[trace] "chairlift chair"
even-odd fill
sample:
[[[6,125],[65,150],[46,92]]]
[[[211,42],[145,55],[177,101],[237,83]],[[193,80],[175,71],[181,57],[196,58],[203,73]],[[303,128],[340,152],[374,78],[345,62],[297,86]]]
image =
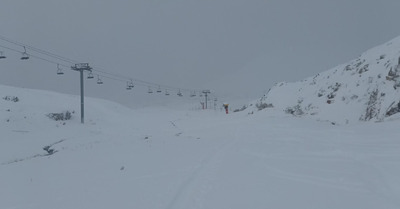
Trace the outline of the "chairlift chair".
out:
[[[158,87],[157,92],[157,93],[161,93],[162,91],[160,87]]]
[[[29,55],[27,54],[25,46],[24,47],[24,52],[22,54],[21,58],[19,59],[24,60],[28,60],[29,59]]]
[[[2,53],[4,52],[0,51],[0,59],[5,59],[7,57]]]
[[[94,77],[94,76],[92,72],[88,72],[90,73],[88,74],[87,79],[93,79]]]
[[[63,75],[64,73],[60,67],[58,63],[57,65],[57,75]]]
[[[190,97],[195,97],[196,96],[196,92],[194,91],[195,92],[191,93]]]
[[[126,89],[129,90],[133,89],[134,87],[132,79],[131,81],[129,81],[128,80]]]
[[[103,84],[103,82],[100,78],[98,75],[97,84]]]
[[[129,83],[128,81],[128,87],[132,89],[133,87],[134,89],[134,85],[132,79]]]
[[[178,96],[182,97],[183,95],[180,90],[179,90],[177,94]]]
[[[132,88],[129,81],[128,83],[127,81],[127,85],[126,89],[128,90],[132,90]]]
[[[165,95],[168,96],[170,95],[168,91],[166,89],[165,91]]]
[[[148,93],[150,94],[154,93],[153,92],[151,88],[149,86]]]

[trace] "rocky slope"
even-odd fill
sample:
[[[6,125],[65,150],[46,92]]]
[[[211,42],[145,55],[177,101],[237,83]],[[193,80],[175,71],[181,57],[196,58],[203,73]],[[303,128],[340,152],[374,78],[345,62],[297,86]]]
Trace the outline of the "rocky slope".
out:
[[[374,48],[364,53],[356,59],[327,71],[301,81],[293,83],[277,83],[266,95],[249,105],[254,107],[248,109],[248,113],[253,113],[261,110],[265,111],[278,110],[295,116],[308,117],[312,117],[321,120],[327,120],[333,123],[344,124],[360,121],[382,121],[400,112],[400,36],[383,45]]]

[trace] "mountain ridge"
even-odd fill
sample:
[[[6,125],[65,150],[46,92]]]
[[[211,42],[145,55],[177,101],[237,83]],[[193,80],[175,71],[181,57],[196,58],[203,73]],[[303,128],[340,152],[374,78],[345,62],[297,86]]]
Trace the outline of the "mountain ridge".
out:
[[[331,69],[300,81],[291,83],[281,82],[276,84],[262,97],[258,100],[251,103],[248,114],[265,108],[265,104],[269,104],[268,111],[272,109],[290,114],[295,116],[316,118],[318,120],[325,120],[340,124],[344,124],[353,123],[359,121],[382,121],[400,111],[398,104],[400,104],[400,93],[399,89],[400,85],[400,37],[398,37],[384,44],[373,48],[363,53],[359,57],[344,64],[339,65]]]

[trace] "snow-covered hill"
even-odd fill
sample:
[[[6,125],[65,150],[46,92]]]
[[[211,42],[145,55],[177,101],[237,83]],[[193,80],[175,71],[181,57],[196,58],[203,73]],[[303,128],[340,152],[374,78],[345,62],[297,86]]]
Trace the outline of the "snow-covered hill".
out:
[[[86,124],[80,124],[79,97],[44,91],[0,86],[0,209],[41,209],[46,208],[69,209],[129,209],[133,208],[148,209],[226,208],[233,209],[291,208],[302,209],[341,208],[364,209],[400,209],[399,197],[400,193],[400,150],[399,133],[392,131],[399,126],[400,120],[383,123],[372,123],[343,126],[334,126],[329,123],[288,116],[270,117],[268,112],[261,112],[250,116],[246,114],[226,114],[217,110],[176,110],[163,107],[133,110],[112,102],[86,97]]]
[[[319,120],[327,120],[334,123],[345,124],[360,121],[382,121],[389,117],[394,115],[400,111],[399,105],[400,101],[400,36],[383,45],[374,48],[366,52],[356,59],[327,71],[301,81],[293,83],[278,83],[265,95],[259,100],[253,103],[253,107],[247,112],[253,112],[268,106],[267,104],[272,104],[274,108],[268,108],[267,111],[276,110],[280,112],[284,112],[298,116],[306,116],[315,118]]]

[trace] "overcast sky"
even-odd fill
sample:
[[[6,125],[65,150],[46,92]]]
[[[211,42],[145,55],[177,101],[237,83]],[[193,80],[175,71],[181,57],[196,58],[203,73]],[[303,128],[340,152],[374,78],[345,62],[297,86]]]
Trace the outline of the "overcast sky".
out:
[[[400,0],[394,0],[200,0],[2,0],[0,10],[0,35],[81,62],[87,62],[108,72],[117,74],[158,84],[188,89],[211,89],[216,95],[225,99],[243,97],[250,100],[259,97],[276,82],[300,80],[326,70],[355,58],[368,49],[386,42],[400,35],[399,16]],[[20,61],[17,53],[0,47],[7,55],[7,59],[0,62],[0,84],[52,90],[75,94],[79,93],[79,82],[77,73],[69,71],[61,78],[57,76],[54,64],[32,59],[27,62]],[[89,96],[106,98],[129,104],[136,101],[124,99],[124,83],[104,80],[105,84],[99,89],[95,84],[86,83],[86,91]],[[147,91],[147,88],[138,88],[134,91]],[[13,46],[0,40],[0,45]]]

